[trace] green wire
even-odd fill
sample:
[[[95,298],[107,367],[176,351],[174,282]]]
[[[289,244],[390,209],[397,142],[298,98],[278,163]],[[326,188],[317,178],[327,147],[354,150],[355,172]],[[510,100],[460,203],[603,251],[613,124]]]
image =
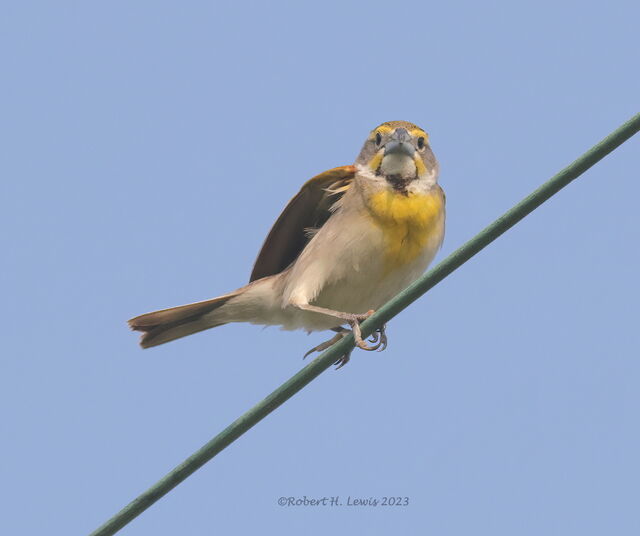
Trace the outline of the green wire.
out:
[[[504,214],[411,285],[388,302],[362,324],[363,337],[370,335],[376,328],[386,323],[510,228],[640,130],[640,112],[573,162]],[[236,420],[192,455],[144,492],[89,536],[108,536],[114,534],[192,474],[336,362],[339,357],[353,348],[355,339],[349,335],[325,351],[296,374]]]

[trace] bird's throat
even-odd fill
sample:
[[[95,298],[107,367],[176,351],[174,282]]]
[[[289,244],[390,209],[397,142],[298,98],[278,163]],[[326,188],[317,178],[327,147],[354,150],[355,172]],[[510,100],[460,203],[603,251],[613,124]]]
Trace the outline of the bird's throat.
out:
[[[407,177],[403,175],[397,174],[384,175],[387,181],[396,192],[405,196],[408,196],[408,192],[407,188],[410,183],[417,178],[415,175],[412,177]]]

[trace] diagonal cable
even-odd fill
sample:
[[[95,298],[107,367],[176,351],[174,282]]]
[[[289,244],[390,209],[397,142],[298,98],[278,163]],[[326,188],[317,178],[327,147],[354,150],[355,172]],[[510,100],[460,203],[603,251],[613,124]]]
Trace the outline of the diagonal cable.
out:
[[[476,254],[555,194],[635,134],[640,130],[640,112],[622,125],[484,229],[415,282],[388,302],[362,324],[363,337],[370,335],[375,329],[390,320]],[[337,361],[339,357],[354,347],[354,337],[350,335],[328,349],[256,405],[241,416],[201,448],[126,506],[89,536],[111,536],[192,474],[252,427],[299,391]]]

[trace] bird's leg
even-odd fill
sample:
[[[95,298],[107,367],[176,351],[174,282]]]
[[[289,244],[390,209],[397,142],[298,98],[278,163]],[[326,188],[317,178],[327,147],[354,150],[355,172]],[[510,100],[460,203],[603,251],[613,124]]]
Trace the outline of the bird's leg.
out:
[[[347,335],[350,331],[344,328],[341,327],[332,329],[337,332],[335,336],[311,349],[303,356],[303,359],[309,355],[314,352],[320,352],[325,350],[341,340]],[[336,370],[342,367],[349,361],[352,350],[350,350],[338,359],[334,364],[337,365]]]
[[[349,324],[352,330],[356,344],[360,348],[369,351],[379,349],[382,342],[375,346],[368,346],[362,338],[360,326],[360,322],[371,316],[375,311],[371,310],[366,313],[362,314],[347,313],[333,310],[309,304],[301,304],[295,304],[295,307],[306,311],[313,312],[337,318]],[[385,331],[383,328],[381,334]],[[385,337],[385,346],[386,344],[386,335]]]

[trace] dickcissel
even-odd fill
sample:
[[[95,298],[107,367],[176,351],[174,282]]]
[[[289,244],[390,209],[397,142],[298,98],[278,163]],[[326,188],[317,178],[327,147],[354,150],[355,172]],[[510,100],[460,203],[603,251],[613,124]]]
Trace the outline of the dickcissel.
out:
[[[129,320],[130,328],[143,332],[140,345],[147,348],[230,322],[246,322],[265,325],[280,325],[283,329],[334,330],[337,335],[307,352],[324,350],[350,332],[342,326],[349,325],[357,346],[366,350],[384,349],[387,341],[383,328],[373,335],[369,345],[361,337],[360,322],[422,274],[434,257],[443,240],[445,221],[445,195],[438,183],[438,164],[429,144],[427,132],[415,125],[404,120],[382,123],[371,132],[354,164],[328,170],[308,180],[285,208],[268,235],[254,265],[249,284],[222,296],[205,301],[144,314]],[[350,351],[336,362],[339,368],[349,360]]]

